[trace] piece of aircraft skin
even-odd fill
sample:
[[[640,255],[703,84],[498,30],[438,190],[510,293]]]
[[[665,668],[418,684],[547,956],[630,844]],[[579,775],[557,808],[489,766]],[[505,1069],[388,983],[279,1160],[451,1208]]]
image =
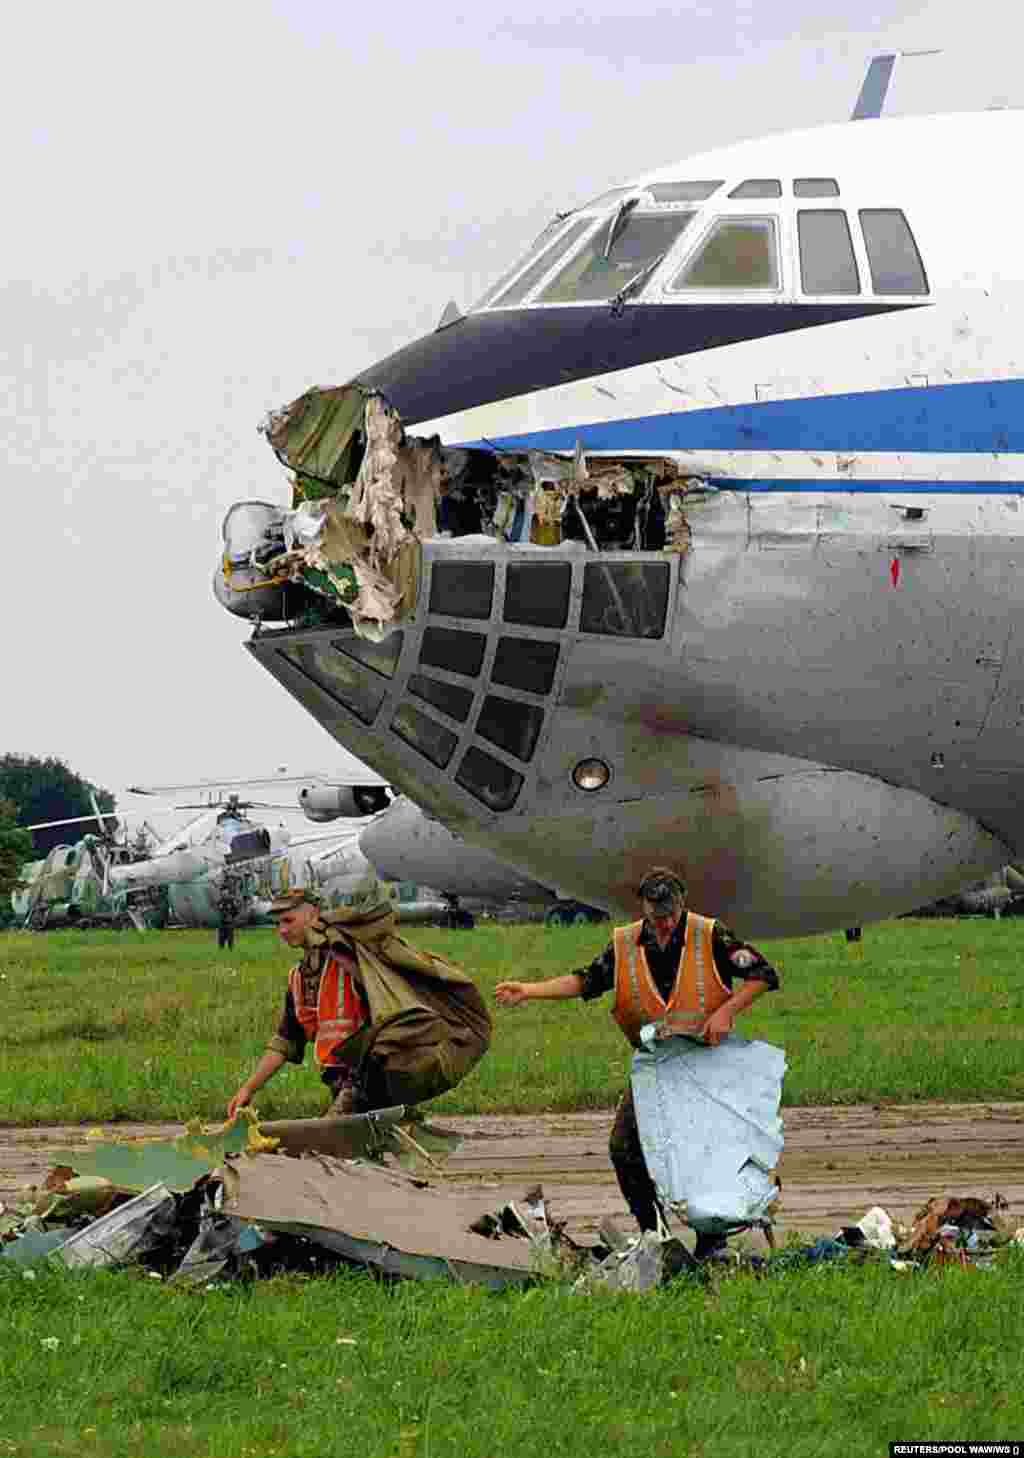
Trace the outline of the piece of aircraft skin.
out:
[[[424,543],[419,604],[379,710],[368,724],[282,656],[282,648],[338,631],[265,633],[247,646],[344,746],[461,835],[544,884],[559,884],[583,900],[632,913],[638,876],[650,861],[673,862],[688,875],[693,903],[752,936],[850,926],[927,903],[1017,858],[1022,847],[1018,807],[1024,792],[1024,653],[1020,640],[1024,405],[1024,268],[1014,242],[1016,201],[1004,165],[1024,140],[1024,114],[991,113],[857,123],[741,144],[642,178],[721,177],[724,184],[674,253],[612,320],[608,302],[472,314],[361,374],[422,435],[439,434],[444,445],[667,457],[715,489],[686,496],[689,551],[588,554],[579,542],[548,548],[435,539]],[[773,298],[675,302],[663,290],[710,216],[771,216],[781,238],[781,288]],[[481,669],[459,679],[475,692],[465,723],[431,715],[455,740],[446,765],[433,764],[391,728],[430,626],[485,639]],[[793,177],[836,177],[840,196],[806,203],[807,209],[844,210],[851,224],[862,292],[857,299],[802,301]],[[580,617],[589,567],[668,570],[667,614],[654,637],[589,632]],[[874,296],[858,212],[874,208],[903,209],[922,257],[930,292],[916,299]],[[562,562],[572,571],[567,622],[559,629],[516,628],[501,621],[509,567]],[[492,611],[481,621],[429,614],[431,573],[439,562],[494,563]],[[490,677],[501,638],[557,644],[558,665],[544,694],[505,690]],[[536,705],[544,720],[527,762],[473,733],[487,696]],[[484,751],[514,787],[507,809],[485,802],[458,781],[471,750]],[[781,177],[778,202],[725,200],[744,177]],[[608,785],[589,793],[573,784],[573,769],[590,757],[609,766]],[[674,346],[663,321],[670,312],[681,321]],[[949,209],[949,177],[957,177],[957,209]],[[480,374],[480,341],[487,338],[488,373]]]

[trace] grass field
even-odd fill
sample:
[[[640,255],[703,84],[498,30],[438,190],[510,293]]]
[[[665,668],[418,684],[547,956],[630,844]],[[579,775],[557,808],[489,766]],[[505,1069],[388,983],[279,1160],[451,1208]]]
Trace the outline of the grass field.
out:
[[[324,1458],[546,1458],[650,1455],[654,1458],[887,1458],[890,1440],[1000,1440],[1024,1435],[1024,1401],[1020,1386],[1020,1300],[1024,1252],[993,1271],[899,1275],[886,1268],[814,1268],[760,1280],[737,1276],[708,1289],[689,1279],[644,1296],[580,1295],[556,1286],[498,1295],[431,1282],[384,1288],[363,1275],[274,1280],[189,1294],[128,1273],[0,1273],[4,1361],[0,1454],[17,1458]]]
[[[259,1055],[279,1016],[290,955],[268,929],[241,933],[232,952],[220,952],[211,932],[6,934],[0,937],[0,992],[5,1004],[0,1039],[0,1122],[15,1123],[215,1118]],[[783,1099],[789,1104],[1024,1098],[1024,919],[928,919],[868,927],[861,944],[849,947],[841,934],[763,944],[783,978],[781,990],[762,999],[741,1021],[740,1031],[784,1046],[789,1062]],[[595,1002],[544,1002],[496,1012],[493,1048],[464,1084],[431,1107],[458,1113],[559,1111],[610,1106],[625,1083],[629,1051],[609,1015],[610,998]],[[408,939],[452,957],[473,975],[489,999],[497,980],[541,978],[585,965],[607,942],[608,927],[554,928],[488,924],[470,933],[410,928]],[[305,1068],[286,1067],[257,1099],[265,1117],[316,1114],[324,1103],[320,1082],[308,1061]]]
[[[0,1458],[335,1458],[604,1458],[886,1458],[890,1441],[1000,1441],[1024,1436],[1020,1367],[1024,1252],[1011,1252],[996,1269],[897,1274],[885,1266],[817,1267],[766,1277],[681,1282],[645,1296],[577,1295],[555,1284],[496,1295],[437,1282],[383,1285],[362,1272],[309,1280],[292,1277],[190,1291],[167,1288],[135,1272],[0,1269]],[[268,932],[253,931],[221,954],[209,933],[8,935],[0,938],[0,1117],[9,1122],[216,1117],[276,1023],[289,957]],[[841,935],[764,946],[782,973],[783,990],[757,1004],[742,1029],[787,1047],[789,1103],[1024,1097],[1020,970],[1024,922],[908,921],[866,929],[862,947],[849,949]],[[605,1003],[544,1003],[497,1014],[494,1047],[477,1071],[439,1106],[456,1112],[607,1106],[625,1082],[628,1054]],[[605,943],[607,928],[490,927],[469,934],[414,929],[409,938],[455,957],[488,993],[501,977],[541,977],[583,965]],[[322,1099],[313,1069],[288,1069],[262,1094],[265,1115],[318,1112]]]

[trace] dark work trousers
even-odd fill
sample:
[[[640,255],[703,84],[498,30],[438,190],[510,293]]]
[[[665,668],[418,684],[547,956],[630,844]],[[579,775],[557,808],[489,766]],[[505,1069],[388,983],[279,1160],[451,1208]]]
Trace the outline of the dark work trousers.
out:
[[[639,1134],[631,1084],[627,1085],[618,1103],[609,1141],[609,1154],[623,1196],[631,1212],[642,1230],[656,1230],[658,1225],[656,1190],[646,1165]]]

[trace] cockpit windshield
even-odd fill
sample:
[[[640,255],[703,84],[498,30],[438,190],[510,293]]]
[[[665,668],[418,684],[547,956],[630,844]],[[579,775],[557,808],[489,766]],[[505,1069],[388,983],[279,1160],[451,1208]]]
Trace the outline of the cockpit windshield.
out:
[[[602,210],[637,191],[636,187],[627,185],[613,188],[606,191],[582,205],[581,211],[593,212],[597,210]]]
[[[653,214],[634,211],[623,217],[621,208],[603,223],[539,294],[536,302],[549,304],[602,301],[611,299],[670,249],[694,217],[694,213]]]
[[[722,179],[715,180],[689,180],[646,184],[644,189],[656,203],[672,203],[699,202],[707,200],[722,186]]]
[[[474,308],[507,307],[518,304],[557,261],[594,223],[593,217],[574,217],[571,223],[565,217],[545,230],[535,242],[526,256],[499,280]]]

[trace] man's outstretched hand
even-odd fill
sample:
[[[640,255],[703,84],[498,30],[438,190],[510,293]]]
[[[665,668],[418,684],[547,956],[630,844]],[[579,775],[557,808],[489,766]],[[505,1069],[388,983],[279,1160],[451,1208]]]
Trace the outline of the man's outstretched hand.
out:
[[[514,1008],[529,999],[530,995],[528,984],[515,981],[505,981],[498,984],[495,989],[495,1000],[500,1007]]]

